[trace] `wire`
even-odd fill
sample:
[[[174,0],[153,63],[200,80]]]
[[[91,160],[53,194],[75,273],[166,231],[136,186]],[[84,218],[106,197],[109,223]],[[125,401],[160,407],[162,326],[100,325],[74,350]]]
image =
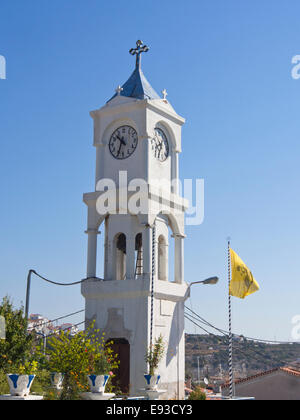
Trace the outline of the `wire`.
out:
[[[223,338],[217,335],[206,330],[197,323],[192,320],[186,315],[184,317],[194,324],[199,328],[204,331],[211,336],[211,335],[219,339],[219,340],[223,340],[223,341],[227,346],[228,344],[228,338],[225,343],[224,340],[224,339],[228,337]],[[261,362],[263,360],[265,363],[265,355],[262,354],[252,349],[247,349],[250,351],[252,351],[255,355],[261,356],[261,360],[256,357],[254,357],[257,361]],[[234,350],[240,352],[244,357],[249,358],[249,355],[247,354],[242,350],[238,347],[234,347]],[[282,365],[282,362],[276,361],[270,359],[270,361],[277,365],[278,367],[281,363]]]
[[[254,354],[258,355],[265,359],[265,355],[261,353],[257,350],[256,350],[249,348],[248,349],[248,350],[254,352]],[[228,338],[228,335],[223,331],[219,329],[216,330],[222,333],[222,334]],[[246,355],[244,352],[236,347],[234,348],[237,349],[243,354]],[[273,362],[277,364],[279,363],[279,361],[275,361],[273,358]],[[216,329],[212,324],[208,324],[213,328]],[[190,316],[194,319],[196,318],[191,315],[188,316]],[[221,338],[219,337],[215,335],[215,337]],[[201,317],[196,314],[197,316],[201,318]],[[197,321],[200,322],[202,321]],[[188,307],[187,309],[189,309]],[[213,333],[212,335],[214,335]],[[271,358],[270,360],[272,360]]]
[[[244,337],[245,339],[257,342],[272,344],[300,344],[299,342],[285,341],[287,342],[281,341],[271,340],[267,340],[256,338],[248,337],[241,334],[234,334],[235,336]],[[208,326],[222,333],[224,333],[228,336],[229,332],[225,330],[218,328],[212,324],[207,321],[195,312],[193,311],[189,308],[185,306],[185,309],[187,309],[193,313],[195,315],[203,322]]]
[[[215,335],[211,333],[202,327],[197,324],[197,323],[192,320],[185,314],[186,315],[184,315],[186,319],[187,319],[199,328],[209,335]]]
[[[195,320],[195,319],[199,322],[203,323],[220,332],[228,339],[228,332],[226,335],[226,331],[219,329],[215,327],[207,321],[205,320],[189,308],[185,308],[192,312],[199,318],[202,320],[197,320],[194,316],[189,314],[189,316]],[[256,355],[262,356],[260,357],[264,359],[265,362],[265,355],[258,351],[250,348],[246,349]],[[272,359],[270,357],[270,361],[274,363],[272,364],[280,365],[281,361]],[[234,347],[235,350],[237,350],[245,356],[248,357],[250,356],[243,352],[240,348]],[[200,325],[194,322],[189,318],[186,319],[188,319],[195,324],[200,328],[203,330],[203,328],[199,326]],[[212,335],[218,338],[218,339],[222,339],[214,334],[208,332],[208,334]],[[288,343],[283,343],[286,344],[290,344]]]
[[[29,329],[30,330],[34,329],[35,327],[39,327],[50,324],[51,323],[55,322],[62,319],[67,318],[74,315],[84,312],[86,310],[82,309],[84,310],[80,310],[76,312],[68,314],[64,316],[62,316],[58,318],[51,320],[48,321],[40,324],[36,324],[33,328]]]
[[[48,279],[47,279],[39,274],[34,270],[30,270],[31,272],[41,279],[49,283],[56,285],[64,286],[68,286],[77,285],[92,279],[96,279],[100,281],[102,281],[104,280],[99,278],[93,277],[89,277],[76,282],[68,283],[61,283],[52,281]]]
[[[199,318],[202,322],[208,326],[209,326],[214,329],[223,334],[229,335],[227,334],[230,334],[226,331],[218,328],[214,326],[199,315],[193,311],[193,310],[187,307],[184,308],[187,309]],[[190,316],[192,316],[191,314]]]
[[[34,274],[41,279],[47,282],[55,285],[64,286],[71,286],[80,284],[85,282],[89,280],[96,279],[99,281],[103,281],[104,280],[99,278],[93,277],[89,277],[76,282],[69,283],[65,283],[55,282],[44,277],[39,274],[34,270],[29,271]],[[274,341],[255,338],[244,336],[241,334],[233,334],[236,336],[243,336],[245,339],[253,341],[262,343],[275,344],[300,344],[300,343],[291,341],[289,342],[280,341],[272,340]],[[186,306],[185,305],[185,309],[187,309],[197,317],[199,321],[221,333],[228,336],[229,332],[218,328],[212,324],[207,321],[191,309]],[[40,324],[37,326],[42,326],[55,321],[71,316],[84,311],[85,310],[81,310],[72,314],[67,315],[48,322],[44,324]],[[210,334],[210,333],[202,328],[202,330]],[[190,322],[194,322],[190,320]]]
[[[59,333],[56,332],[52,333],[46,336],[43,336],[44,339],[46,339],[50,337],[54,336],[58,334]],[[83,321],[79,323],[73,325],[73,327],[77,327],[85,323],[85,321]],[[69,329],[67,328],[64,330],[62,331],[66,331]]]

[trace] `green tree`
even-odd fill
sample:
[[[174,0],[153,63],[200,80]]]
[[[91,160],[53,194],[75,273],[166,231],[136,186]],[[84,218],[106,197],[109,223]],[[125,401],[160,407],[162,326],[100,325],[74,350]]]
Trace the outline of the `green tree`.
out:
[[[24,316],[24,310],[22,306],[20,309],[14,308],[12,301],[8,297],[4,297],[0,306],[0,316],[3,316],[5,320],[6,334],[5,340],[0,340],[0,369],[8,372],[15,366],[23,362],[30,357],[30,352],[32,348],[32,344],[33,340],[31,335],[27,334],[27,322]]]

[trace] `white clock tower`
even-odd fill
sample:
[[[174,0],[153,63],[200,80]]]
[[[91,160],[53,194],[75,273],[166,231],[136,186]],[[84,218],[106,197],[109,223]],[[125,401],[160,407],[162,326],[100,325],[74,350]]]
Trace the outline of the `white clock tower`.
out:
[[[189,204],[180,196],[178,178],[178,162],[181,151],[181,128],[185,120],[177,114],[167,100],[165,89],[161,99],[147,81],[141,69],[141,53],[149,50],[138,40],[136,49],[131,49],[130,53],[136,56],[136,67],[129,79],[103,107],[91,113],[94,123],[94,145],[96,149],[96,175],[95,192],[84,194],[84,201],[88,208],[88,252],[87,275],[91,279],[82,284],[82,292],[86,302],[86,322],[96,319],[96,327],[105,333],[108,340],[112,339],[121,361],[117,379],[119,387],[124,391],[136,396],[145,385],[144,375],[148,369],[144,358],[147,348],[162,334],[166,350],[158,371],[161,376],[160,388],[168,391],[161,397],[183,399],[185,375],[184,302],[187,296],[187,285],[184,280],[184,213]],[[104,240],[104,280],[97,278],[97,238],[101,230]],[[172,247],[175,255],[168,255]],[[170,263],[174,264],[174,269],[169,270]],[[106,205],[110,200],[114,205]],[[174,241],[173,247],[168,241]],[[144,188],[139,187],[142,181]]]

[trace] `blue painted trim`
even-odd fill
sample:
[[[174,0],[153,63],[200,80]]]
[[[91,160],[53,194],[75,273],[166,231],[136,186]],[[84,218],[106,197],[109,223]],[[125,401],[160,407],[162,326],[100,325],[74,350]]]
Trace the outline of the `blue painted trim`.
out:
[[[107,383],[110,376],[108,375],[104,375],[104,380],[103,387],[105,387]]]
[[[92,381],[92,385],[95,387],[96,386],[95,382],[97,377],[96,375],[89,375],[90,380]]]
[[[151,382],[152,375],[148,375],[150,374],[146,375],[146,373],[144,376],[146,380],[148,385],[150,385],[150,380]]]
[[[11,374],[13,375],[9,375],[10,380],[13,382],[13,385],[15,389],[17,388],[18,380],[20,376],[21,375]]]
[[[28,375],[29,381],[28,382],[27,389],[29,389],[35,377],[35,375]]]

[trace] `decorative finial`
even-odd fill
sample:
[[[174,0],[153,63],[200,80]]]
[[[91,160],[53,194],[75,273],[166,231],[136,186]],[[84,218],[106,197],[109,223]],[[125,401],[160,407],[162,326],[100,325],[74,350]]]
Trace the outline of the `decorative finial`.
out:
[[[144,45],[143,47],[143,42],[140,40],[139,39],[136,43],[136,48],[133,48],[129,50],[129,53],[132,55],[136,55],[136,68],[140,68],[141,66],[141,54],[144,52],[148,52],[149,50],[148,46]]]
[[[166,99],[168,95],[167,91],[166,90],[165,88],[162,92],[163,96],[163,100],[167,101],[166,100],[168,99]]]
[[[123,88],[119,85],[116,90],[115,90],[118,96],[120,96],[122,91],[123,91]]]

